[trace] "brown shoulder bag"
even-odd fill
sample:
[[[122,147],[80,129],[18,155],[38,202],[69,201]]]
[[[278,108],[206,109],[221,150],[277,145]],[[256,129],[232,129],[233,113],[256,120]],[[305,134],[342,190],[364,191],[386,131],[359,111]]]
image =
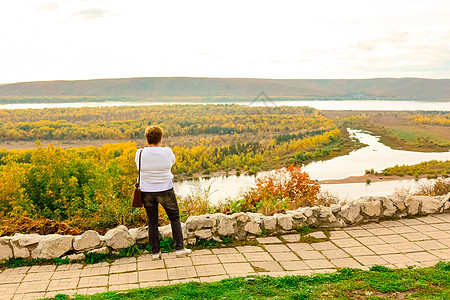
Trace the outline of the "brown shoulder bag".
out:
[[[143,150],[144,149],[142,149],[139,155],[139,170],[138,181],[134,186],[134,188],[132,196],[132,207],[137,207],[135,208],[141,207],[143,206],[142,201],[142,197],[139,184],[140,184],[141,163],[141,158]]]

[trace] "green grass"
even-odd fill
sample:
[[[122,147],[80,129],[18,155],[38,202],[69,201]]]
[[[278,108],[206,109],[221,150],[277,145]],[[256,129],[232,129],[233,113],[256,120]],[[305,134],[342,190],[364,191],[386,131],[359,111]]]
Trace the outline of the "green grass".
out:
[[[40,265],[46,265],[50,264],[59,265],[69,264],[71,263],[70,259],[67,258],[69,257],[61,258],[45,259],[41,258],[31,259],[24,259],[19,257],[17,258],[10,258],[6,260],[2,263],[0,265],[0,270],[4,268],[15,268],[27,266]]]
[[[173,299],[283,299],[405,299],[450,299],[450,263],[442,262],[433,267],[417,269],[397,269],[393,270],[380,266],[372,267],[370,271],[364,271],[346,268],[335,273],[304,276],[268,277],[268,276],[226,279],[218,282],[210,283],[201,283],[193,282],[152,288],[138,289],[121,292],[109,292],[88,296],[77,295],[74,299],[162,299],[166,300]],[[53,299],[69,299],[64,295],[59,295]]]
[[[415,142],[418,137],[424,137],[429,139],[430,140],[434,141],[439,144],[442,143],[446,143],[449,141],[447,140],[443,140],[438,136],[435,134],[421,128],[412,128],[409,130],[407,129],[394,128],[390,129],[392,134],[411,143]]]
[[[424,134],[419,132],[415,130],[393,129],[391,129],[391,132],[398,137],[407,141],[414,141],[417,136],[422,135]],[[431,138],[434,136],[428,134],[428,137]]]
[[[42,259],[42,258],[29,259],[17,258],[10,258],[1,263],[0,264],[0,269],[21,267],[25,266],[44,265],[57,265],[77,263],[92,264],[103,262],[111,262],[117,259],[127,257],[136,257],[144,254],[144,250],[150,252],[150,248],[148,244],[145,245],[135,244],[126,248],[122,249],[117,253],[100,253],[90,252],[92,253],[85,252],[85,257],[80,260],[70,260],[67,256],[64,258]],[[161,238],[161,252],[170,252],[174,251],[173,240],[172,238],[167,238],[163,240]]]

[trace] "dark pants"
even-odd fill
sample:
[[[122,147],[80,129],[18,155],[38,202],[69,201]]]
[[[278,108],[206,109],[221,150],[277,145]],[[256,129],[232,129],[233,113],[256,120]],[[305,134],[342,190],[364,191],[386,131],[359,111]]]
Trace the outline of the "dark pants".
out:
[[[156,192],[142,192],[142,201],[147,213],[149,234],[149,243],[151,248],[152,254],[156,254],[160,252],[160,246],[158,226],[158,202],[162,205],[168,216],[171,224],[173,238],[175,246],[175,250],[180,250],[184,249],[182,231],[178,205],[173,188],[166,191]]]

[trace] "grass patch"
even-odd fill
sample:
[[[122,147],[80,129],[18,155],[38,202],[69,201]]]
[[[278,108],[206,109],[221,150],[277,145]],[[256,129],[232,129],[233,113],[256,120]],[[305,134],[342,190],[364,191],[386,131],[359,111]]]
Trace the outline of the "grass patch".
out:
[[[74,299],[223,299],[321,299],[397,299],[406,297],[406,299],[450,299],[450,263],[442,262],[433,267],[417,269],[401,269],[391,270],[384,267],[377,266],[368,271],[345,268],[335,273],[304,276],[270,277],[266,276],[242,278],[233,278],[211,283],[201,283],[193,282],[152,288],[138,289],[122,292],[109,292],[88,296],[77,295]],[[66,299],[63,295],[59,295],[53,299]]]
[[[306,235],[312,232],[312,229],[308,226],[303,226],[296,228],[296,231],[301,235]]]
[[[211,238],[212,239],[201,239],[196,242],[196,244],[192,245],[191,249],[209,249],[216,248],[218,247],[220,243],[217,241]]]
[[[7,268],[15,268],[27,266],[40,265],[46,265],[50,264],[59,265],[70,264],[71,262],[69,258],[68,257],[64,258],[42,259],[44,258],[29,259],[25,259],[18,257],[20,258],[10,258],[5,261],[1,264],[0,265],[0,269]]]
[[[448,143],[448,140],[444,140],[440,139],[437,135],[429,132],[428,130],[420,128],[413,128],[409,129],[401,128],[395,128],[391,129],[392,136],[393,135],[403,140],[406,140],[406,142],[411,144],[415,144],[420,147],[427,146],[427,144],[433,144],[437,145],[444,144]]]
[[[330,229],[320,229],[314,230],[308,226],[304,226],[296,228],[296,230],[300,235],[300,242],[302,243],[306,243],[310,244],[314,243],[327,241],[330,236]],[[316,231],[320,231],[324,233],[326,237],[327,238],[318,238],[311,236],[307,235],[309,234]]]

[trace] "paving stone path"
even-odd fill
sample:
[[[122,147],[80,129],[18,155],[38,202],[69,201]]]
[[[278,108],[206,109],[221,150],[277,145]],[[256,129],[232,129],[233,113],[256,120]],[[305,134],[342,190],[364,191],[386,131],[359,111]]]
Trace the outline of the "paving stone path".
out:
[[[348,267],[366,269],[373,265],[382,265],[394,268],[402,268],[413,265],[422,267],[435,265],[438,261],[450,261],[450,213],[419,218],[373,223],[341,229],[332,230],[330,237],[326,241],[309,244],[299,242],[300,234],[292,234],[275,237],[258,238],[259,246],[239,246],[232,248],[224,248],[197,250],[188,258],[176,258],[173,253],[164,254],[161,261],[152,261],[150,254],[134,258],[123,258],[110,263],[105,262],[93,265],[74,264],[57,266],[53,265],[16,268],[0,271],[0,299],[32,299],[55,296],[60,293],[71,295],[78,294],[91,294],[108,291],[114,291],[165,285],[189,281],[210,282],[238,276],[259,275],[281,276],[290,275],[306,275],[325,272],[333,272],[340,268]],[[319,238],[322,233],[315,233]]]

